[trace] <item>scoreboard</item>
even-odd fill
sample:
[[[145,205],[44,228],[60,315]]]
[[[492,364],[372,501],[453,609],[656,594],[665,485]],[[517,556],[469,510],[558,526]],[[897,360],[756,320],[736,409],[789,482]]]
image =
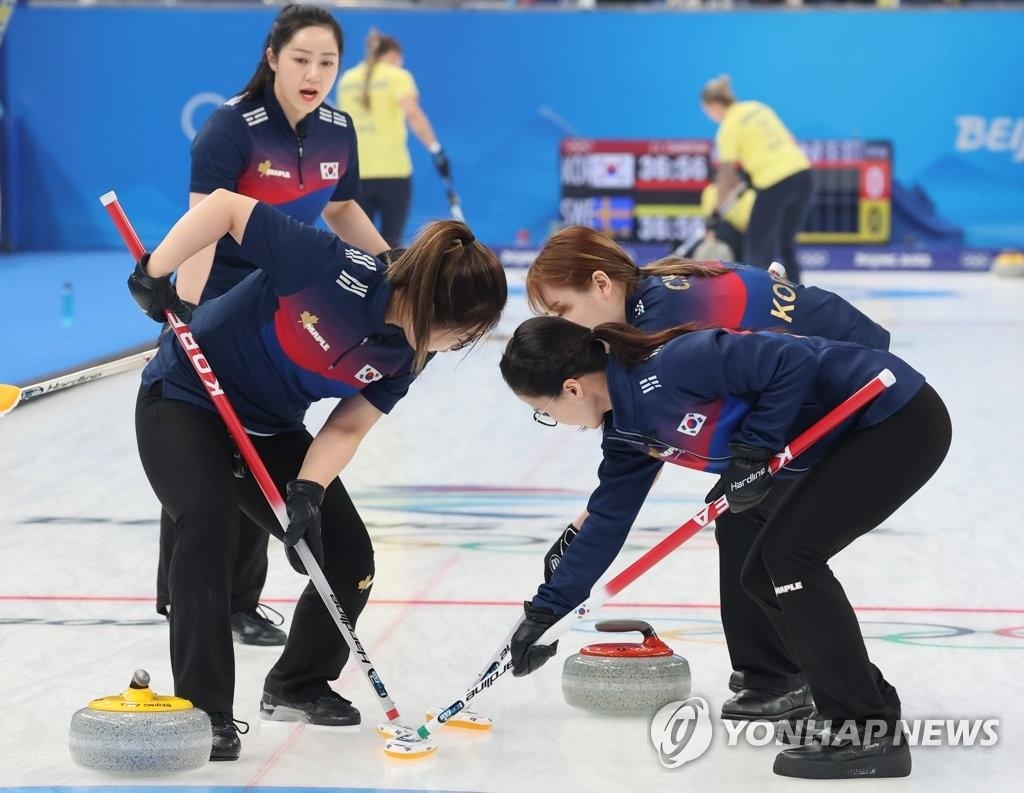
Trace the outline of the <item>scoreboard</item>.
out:
[[[579,224],[610,232],[619,239],[642,242],[671,242],[687,239],[702,227],[701,192],[711,181],[715,163],[713,142],[705,139],[611,140],[565,138],[560,145],[561,220],[565,224]],[[829,139],[798,142],[811,161],[815,195],[804,226],[797,239],[802,243],[886,243],[890,239],[891,211],[892,147],[889,141],[840,140]]]

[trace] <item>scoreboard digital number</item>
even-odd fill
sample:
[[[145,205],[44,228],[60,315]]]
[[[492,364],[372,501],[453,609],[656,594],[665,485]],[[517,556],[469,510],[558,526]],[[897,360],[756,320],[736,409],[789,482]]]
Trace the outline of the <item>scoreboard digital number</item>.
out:
[[[702,227],[701,193],[712,180],[714,164],[713,142],[705,139],[650,140],[606,140],[571,138],[563,140],[560,147],[561,222],[584,225],[606,231],[623,240],[646,242],[673,242],[689,238]],[[798,241],[805,243],[888,243],[891,223],[892,146],[888,141],[812,140],[799,143],[811,161],[816,194]]]

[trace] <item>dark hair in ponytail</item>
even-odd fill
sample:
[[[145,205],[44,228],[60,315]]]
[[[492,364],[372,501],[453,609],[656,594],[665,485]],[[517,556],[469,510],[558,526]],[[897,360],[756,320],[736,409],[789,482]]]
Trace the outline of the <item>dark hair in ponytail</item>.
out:
[[[411,244],[387,269],[387,278],[400,296],[404,318],[410,323],[415,341],[414,370],[419,371],[427,361],[431,331],[440,326],[446,326],[473,339],[478,338],[496,326],[507,299],[507,283],[504,270],[496,255],[488,247],[476,241],[467,224],[452,220],[430,222],[419,233]]]
[[[397,39],[379,32],[376,28],[371,28],[366,40],[365,51],[365,59],[366,67],[363,88],[360,100],[366,110],[370,110],[371,102],[369,90],[373,72],[377,63],[382,56],[393,51],[402,52],[401,46]]]
[[[604,371],[610,354],[630,367],[649,357],[654,350],[676,337],[699,328],[693,323],[678,326],[653,334],[647,334],[625,323],[608,323],[597,326],[593,331],[560,317],[546,316],[528,319],[519,326],[508,343],[500,363],[503,378],[515,394],[533,397],[553,397],[560,393],[565,380]]]
[[[628,293],[635,289],[641,277],[647,275],[669,277],[684,276],[713,277],[729,272],[720,262],[702,262],[671,256],[653,262],[639,269],[628,253],[607,234],[585,226],[576,225],[567,227],[557,232],[548,240],[528,271],[525,284],[528,303],[535,313],[544,313],[556,308],[545,304],[543,292],[544,288],[569,288],[575,291],[585,291],[589,286],[593,272],[602,271],[614,282],[625,287]]]
[[[298,31],[308,27],[321,27],[329,29],[334,35],[338,47],[339,61],[343,53],[343,33],[340,25],[328,9],[322,6],[302,4],[289,4],[282,9],[275,19],[261,51],[261,57],[257,69],[241,92],[241,99],[250,99],[260,96],[268,85],[274,82],[274,72],[271,68],[266,53],[268,48],[277,55],[291,40]]]

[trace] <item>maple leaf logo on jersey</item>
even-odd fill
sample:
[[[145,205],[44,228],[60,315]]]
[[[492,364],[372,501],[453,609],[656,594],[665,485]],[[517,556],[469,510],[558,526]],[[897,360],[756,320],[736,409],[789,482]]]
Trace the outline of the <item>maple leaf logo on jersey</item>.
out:
[[[357,587],[359,591],[365,591],[369,590],[373,583],[374,579],[372,574],[362,580],[358,582]]]
[[[298,321],[306,331],[314,340],[322,350],[326,351],[330,350],[330,345],[322,335],[316,330],[315,326],[319,321],[319,317],[308,311],[302,311]]]
[[[257,167],[259,174],[264,177],[274,177],[291,178],[290,171],[273,168],[271,160],[268,159],[260,162]]]

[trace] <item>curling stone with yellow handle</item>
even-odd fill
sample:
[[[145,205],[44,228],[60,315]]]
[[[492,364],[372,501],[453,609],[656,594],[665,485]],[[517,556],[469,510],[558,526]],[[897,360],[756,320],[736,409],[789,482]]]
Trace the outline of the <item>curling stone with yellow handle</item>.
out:
[[[109,773],[149,775],[196,769],[205,764],[211,755],[212,731],[209,716],[186,699],[155,694],[149,687],[150,677],[146,671],[140,669],[135,672],[128,688],[121,694],[94,700],[73,714],[69,734],[69,747],[73,760],[81,766]]]

